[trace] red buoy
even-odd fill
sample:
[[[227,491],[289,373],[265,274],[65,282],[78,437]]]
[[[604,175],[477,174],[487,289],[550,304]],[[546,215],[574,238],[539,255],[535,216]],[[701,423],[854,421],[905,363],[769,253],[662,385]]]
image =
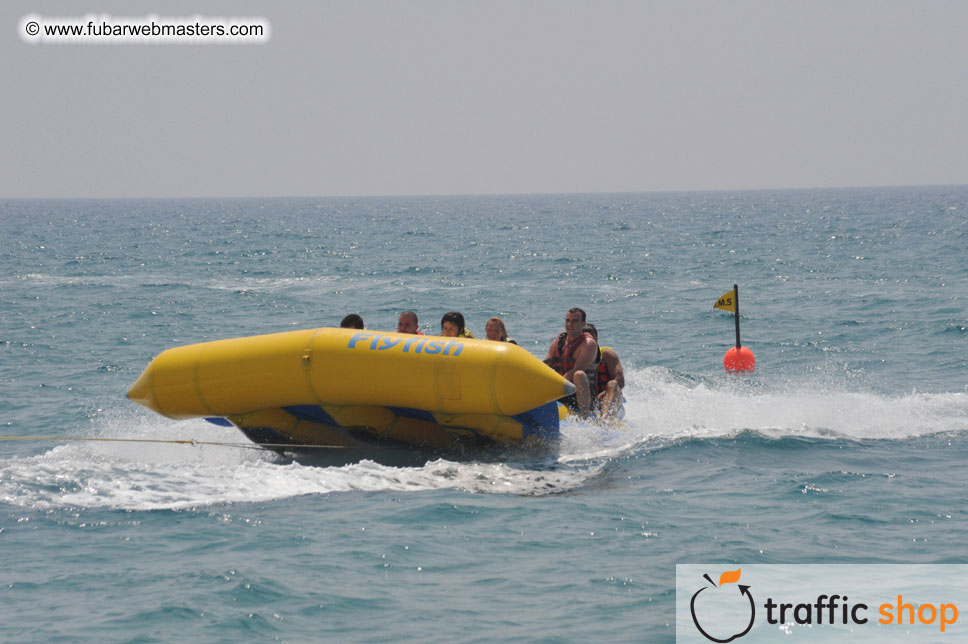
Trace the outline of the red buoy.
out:
[[[734,313],[736,341],[735,346],[727,351],[722,361],[727,372],[752,372],[755,367],[755,358],[751,350],[740,345],[740,326],[739,303],[738,285],[734,284],[733,290],[725,294],[716,301],[713,308],[730,311]]]
[[[750,372],[754,371],[755,365],[755,357],[752,351],[748,348],[744,346],[733,347],[728,350],[724,356],[723,363],[725,369],[729,372]]]

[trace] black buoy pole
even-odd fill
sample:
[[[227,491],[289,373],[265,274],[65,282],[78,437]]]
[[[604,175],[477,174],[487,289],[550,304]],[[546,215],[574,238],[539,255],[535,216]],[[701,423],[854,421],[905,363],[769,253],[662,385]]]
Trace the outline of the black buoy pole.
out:
[[[735,308],[734,312],[735,318],[736,344],[737,349],[741,349],[740,334],[740,319],[739,308],[738,285],[734,283],[734,302]]]
[[[739,307],[738,284],[734,284],[732,294],[728,292],[718,300],[714,308],[721,308],[725,310],[730,310],[734,313],[736,337],[736,345],[728,350],[724,356],[723,363],[727,372],[752,372],[755,367],[755,357],[750,349],[742,347],[740,337],[740,318]]]

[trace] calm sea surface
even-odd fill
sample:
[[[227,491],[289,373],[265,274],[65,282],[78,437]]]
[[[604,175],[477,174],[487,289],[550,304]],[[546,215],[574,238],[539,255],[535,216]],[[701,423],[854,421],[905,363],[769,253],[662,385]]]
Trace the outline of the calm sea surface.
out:
[[[353,199],[0,201],[0,433],[9,436],[245,442],[240,433],[197,420],[169,421],[126,400],[124,393],[153,356],[172,345],[336,324],[347,313],[360,312],[369,328],[394,330],[398,311],[414,308],[429,333],[446,310],[461,310],[478,337],[488,316],[500,315],[520,344],[542,358],[570,306],[581,306],[627,367],[627,427],[565,424],[559,452],[483,454],[454,460],[387,447],[352,455],[285,456],[241,447],[132,442],[0,440],[0,639],[6,642],[391,642],[654,642],[674,639],[676,563],[968,563],[968,187],[820,191]],[[734,340],[733,318],[711,305],[739,283],[743,343],[757,354],[756,374],[727,377],[721,359]]]

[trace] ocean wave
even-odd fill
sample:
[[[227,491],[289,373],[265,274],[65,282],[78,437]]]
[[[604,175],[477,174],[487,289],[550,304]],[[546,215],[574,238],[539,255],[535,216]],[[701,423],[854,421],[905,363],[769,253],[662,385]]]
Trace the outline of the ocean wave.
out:
[[[171,275],[60,275],[48,273],[27,273],[18,277],[0,281],[0,285],[15,286],[13,280],[29,282],[44,286],[73,286],[142,288],[151,289],[185,288],[237,292],[250,292],[254,291],[271,293],[294,290],[311,290],[322,285],[329,285],[340,280],[338,276],[306,276],[284,277],[244,276],[203,279],[173,279]]]
[[[298,459],[255,448],[233,430],[216,427],[199,420],[177,422],[128,412],[108,414],[96,423],[92,438],[121,439],[133,442],[89,441],[64,443],[37,455],[0,460],[0,500],[11,505],[36,509],[105,508],[139,511],[178,510],[237,503],[266,502],[305,495],[357,491],[415,492],[448,489],[476,493],[534,496],[561,493],[579,488],[600,469],[601,463],[559,466],[546,458],[517,460],[452,460],[431,456],[418,465],[406,466],[378,463],[379,446],[358,461],[321,467],[317,458]],[[191,439],[207,445],[140,443],[136,440],[170,441]]]
[[[79,286],[116,287],[131,282],[137,278],[122,275],[116,276],[92,275],[58,275],[46,273],[26,273],[14,279],[44,286]],[[4,280],[3,286],[15,286],[13,280]]]
[[[36,509],[69,508],[108,508],[138,511],[190,509],[225,504],[266,502],[308,495],[355,491],[370,492],[413,492],[449,489],[474,493],[537,496],[560,493],[578,488],[596,473],[597,469],[531,469],[508,463],[458,462],[438,458],[416,467],[398,467],[383,465],[367,459],[336,467],[316,467],[293,461],[279,462],[279,457],[261,451],[228,464],[222,455],[213,464],[207,456],[214,453],[225,454],[227,450],[209,446],[181,447],[182,462],[160,462],[153,446],[149,455],[143,448],[136,454],[115,445],[90,446],[62,445],[38,456],[0,461],[0,499],[8,504]],[[241,449],[231,454],[241,456]]]
[[[968,431],[968,393],[922,394],[914,392],[897,397],[832,389],[824,384],[762,383],[752,379],[691,378],[662,368],[629,370],[625,421],[614,423],[564,421],[558,448],[537,455],[511,450],[459,459],[429,454],[410,458],[405,466],[380,456],[380,447],[345,458],[295,458],[257,449],[234,430],[216,427],[200,420],[174,421],[144,414],[139,410],[107,411],[91,420],[90,438],[120,438],[128,440],[192,440],[222,445],[197,445],[126,442],[68,442],[36,455],[0,460],[0,499],[7,504],[33,508],[112,508],[128,510],[177,510],[236,503],[266,502],[306,495],[359,491],[417,492],[448,489],[477,494],[537,496],[579,492],[591,486],[617,462],[688,441],[784,441],[905,440],[921,436]]]
[[[968,393],[927,394],[914,392],[899,397],[861,391],[849,391],[833,387],[821,379],[811,382],[789,380],[767,383],[754,379],[738,379],[725,376],[723,380],[686,378],[664,368],[653,367],[627,373],[626,421],[640,436],[667,438],[718,437],[750,430],[773,436],[805,436],[819,438],[884,439],[901,440],[918,436],[954,431],[968,431]]]

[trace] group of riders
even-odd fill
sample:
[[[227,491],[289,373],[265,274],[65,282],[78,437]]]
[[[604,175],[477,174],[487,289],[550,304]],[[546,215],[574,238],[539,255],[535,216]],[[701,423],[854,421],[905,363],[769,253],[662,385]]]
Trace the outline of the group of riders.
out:
[[[575,386],[577,392],[559,401],[584,419],[596,413],[603,419],[621,418],[624,413],[622,390],[625,386],[624,371],[617,353],[609,347],[599,347],[597,330],[593,324],[586,322],[586,312],[576,307],[568,310],[565,319],[565,329],[552,342],[543,361]],[[476,338],[466,327],[463,314],[452,310],[441,318],[441,335],[446,337]],[[486,339],[494,341],[517,343],[509,338],[503,319],[495,317],[488,320],[485,327]],[[418,328],[419,323],[416,313],[408,310],[399,314],[397,332],[422,335]],[[341,322],[340,327],[364,329],[363,320],[358,314],[349,314]]]

